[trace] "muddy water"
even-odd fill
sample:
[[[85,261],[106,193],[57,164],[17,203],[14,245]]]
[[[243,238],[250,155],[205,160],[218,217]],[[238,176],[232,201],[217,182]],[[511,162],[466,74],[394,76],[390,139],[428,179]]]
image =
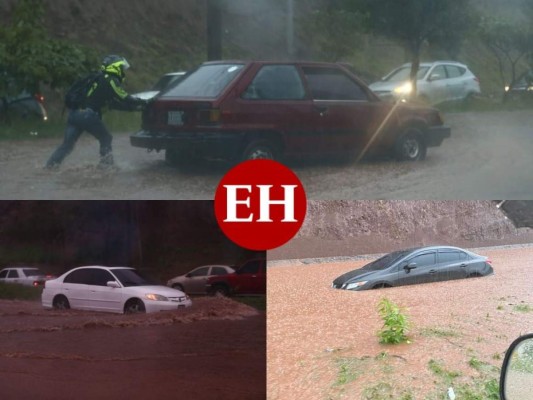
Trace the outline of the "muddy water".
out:
[[[419,163],[400,163],[389,160],[375,160],[356,165],[342,165],[324,162],[300,164],[291,164],[303,182],[310,199],[521,199],[533,197],[533,163],[530,158],[533,145],[533,114],[530,109],[511,112],[445,114],[445,122],[452,127],[452,138],[446,140],[441,147],[429,149],[427,160]],[[91,136],[84,136],[59,171],[43,171],[42,167],[50,154],[59,143],[59,139],[40,139],[34,136],[25,141],[3,141],[0,150],[0,199],[212,199],[219,180],[231,166],[226,164],[213,163],[182,170],[165,165],[163,153],[151,153],[132,147],[126,134],[116,134],[114,141],[114,151],[117,168],[103,171],[96,167],[98,151],[97,143]]]
[[[265,398],[266,356],[266,330],[264,314],[230,300],[196,299],[192,308],[174,312],[128,316],[78,311],[59,312],[43,310],[39,303],[0,301],[0,386],[3,399],[38,398],[48,399],[69,398],[153,398],[159,396],[201,399],[252,399]]]

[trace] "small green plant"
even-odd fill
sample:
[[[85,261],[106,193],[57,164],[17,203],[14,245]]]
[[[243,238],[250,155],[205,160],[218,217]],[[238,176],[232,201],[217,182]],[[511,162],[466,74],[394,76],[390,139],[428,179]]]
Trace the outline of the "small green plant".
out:
[[[409,321],[407,316],[400,307],[386,298],[382,298],[378,305],[378,311],[383,321],[383,328],[377,333],[381,344],[397,344],[405,342],[409,343],[409,339],[406,335],[409,328]]]
[[[482,367],[484,363],[479,360],[475,357],[472,357],[468,362],[469,366],[479,371]]]
[[[361,360],[357,358],[340,358],[335,361],[339,369],[336,381],[334,386],[339,386],[344,385],[356,379],[362,374],[361,367]]]
[[[501,360],[501,355],[499,353],[495,353],[492,355],[492,359],[497,360]]]
[[[436,375],[442,378],[448,383],[449,383],[461,375],[460,372],[454,371],[450,371],[446,370],[440,362],[432,359],[428,362],[428,366],[431,371]]]
[[[503,310],[504,309],[503,305],[498,305],[497,308],[497,310]]]

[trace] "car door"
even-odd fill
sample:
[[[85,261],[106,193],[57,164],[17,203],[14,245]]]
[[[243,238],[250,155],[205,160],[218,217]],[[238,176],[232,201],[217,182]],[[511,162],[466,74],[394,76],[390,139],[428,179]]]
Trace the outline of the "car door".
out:
[[[117,288],[107,286],[107,282],[113,281],[118,282],[112,274],[106,270],[97,268],[90,268],[88,278],[89,301],[86,308],[93,310],[112,312],[123,312],[122,306],[124,295],[122,287]]]
[[[382,102],[372,101],[367,91],[364,87],[341,68],[330,66],[302,65],[302,70],[310,93],[313,100],[313,112],[311,116],[314,125],[318,128],[319,146],[317,150],[324,154],[354,153],[359,149],[364,148],[385,116],[386,108]]]
[[[449,98],[448,87],[449,82],[444,65],[437,65],[431,70],[428,77],[426,93],[419,93],[425,95],[429,98],[431,103],[434,104],[440,103],[445,101]]]
[[[210,271],[211,267],[207,266],[195,269],[186,275],[187,278],[184,282],[184,289],[186,293],[205,293],[205,289],[208,277],[210,275]]]
[[[246,263],[237,271],[238,279],[238,287],[236,288],[236,293],[241,294],[266,294],[266,287],[265,260],[251,260]]]
[[[88,269],[84,268],[82,269],[78,269],[71,272],[65,277],[60,288],[61,293],[67,297],[71,308],[82,309],[86,309],[90,303],[89,292],[89,287],[87,284],[90,278]]]
[[[468,81],[462,76],[466,73],[466,69],[455,65],[444,65],[447,73],[447,82],[448,100],[457,100],[465,98],[468,93],[468,89],[467,85]]]
[[[461,251],[455,250],[448,249],[444,250],[439,250],[438,254],[437,275],[437,279],[435,280],[441,281],[465,278],[467,277],[467,266],[468,268],[467,254]]]
[[[238,121],[239,130],[245,130],[251,133],[268,133],[274,140],[276,133],[281,133],[285,139],[284,148],[286,155],[305,155],[314,154],[320,151],[317,141],[318,130],[312,117],[313,113],[317,113],[306,93],[302,79],[296,66],[291,64],[268,64],[260,66],[233,106],[229,106],[234,121]]]
[[[409,258],[399,264],[398,277],[398,285],[406,285],[424,283],[436,281],[437,277],[436,262],[436,251],[427,251]],[[416,267],[411,269],[405,267],[416,264]]]

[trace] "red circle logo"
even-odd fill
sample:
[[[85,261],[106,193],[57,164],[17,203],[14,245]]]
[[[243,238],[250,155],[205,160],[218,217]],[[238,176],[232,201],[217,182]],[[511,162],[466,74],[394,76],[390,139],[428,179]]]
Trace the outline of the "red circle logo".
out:
[[[220,227],[227,237],[242,247],[253,250],[268,250],[281,246],[291,239],[299,230],[305,217],[307,206],[305,191],[301,182],[294,172],[280,163],[270,160],[259,159],[244,162],[231,169],[221,180],[215,194],[215,214]]]

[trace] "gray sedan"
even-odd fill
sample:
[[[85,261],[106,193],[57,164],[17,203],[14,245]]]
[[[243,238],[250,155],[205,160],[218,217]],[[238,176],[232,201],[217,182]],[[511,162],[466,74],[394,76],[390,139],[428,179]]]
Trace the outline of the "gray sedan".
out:
[[[490,275],[494,273],[491,263],[488,258],[460,248],[447,246],[433,246],[429,247],[420,247],[397,251],[386,255],[358,269],[346,273],[340,276],[333,281],[332,287],[337,289],[358,290],[372,289],[396,286],[484,276]]]
[[[206,294],[206,286],[207,280],[210,276],[223,275],[229,274],[235,272],[234,268],[224,265],[206,265],[194,269],[186,274],[171,279],[167,282],[167,286],[183,291],[188,294]]]

